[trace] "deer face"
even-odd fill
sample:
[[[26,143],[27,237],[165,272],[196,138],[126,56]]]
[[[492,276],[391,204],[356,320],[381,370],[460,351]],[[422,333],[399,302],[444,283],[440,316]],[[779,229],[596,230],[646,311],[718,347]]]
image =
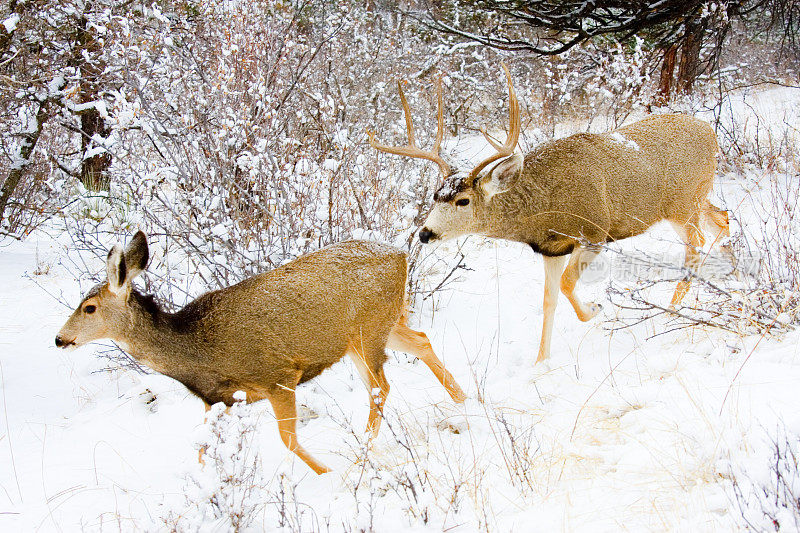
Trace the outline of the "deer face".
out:
[[[473,222],[475,217],[474,208],[476,201],[480,201],[476,196],[476,190],[467,183],[464,176],[457,174],[446,179],[442,186],[434,193],[434,204],[419,233],[419,238],[422,243],[451,239],[469,233],[473,230]]]
[[[480,233],[491,207],[492,196],[508,191],[520,173],[523,163],[522,155],[515,152],[521,128],[520,111],[508,68],[503,64],[509,90],[509,129],[506,141],[502,146],[484,131],[485,138],[497,152],[480,163],[468,173],[453,172],[450,165],[439,155],[444,134],[444,115],[441,78],[437,86],[438,111],[437,116],[438,127],[433,149],[426,151],[419,148],[416,144],[410,108],[403,91],[402,83],[398,83],[398,90],[405,115],[408,138],[408,146],[388,146],[376,142],[374,132],[369,132],[369,145],[380,151],[397,155],[425,159],[436,163],[446,180],[434,196],[434,205],[418,235],[422,243],[454,238],[469,233]]]
[[[123,323],[130,323],[131,310],[126,304],[129,291],[118,294],[114,294],[109,288],[109,283],[103,283],[90,290],[59,332],[55,340],[56,346],[65,349],[73,349],[93,341],[105,338],[115,339]]]
[[[125,252],[118,245],[113,247],[107,258],[107,282],[96,286],[86,294],[83,300],[61,329],[55,339],[56,346],[65,349],[73,349],[98,339],[107,338],[118,340],[118,336],[126,324],[131,324],[133,311],[128,302],[131,290],[131,281],[143,271],[149,258],[149,252],[144,234],[138,231]]]
[[[447,240],[471,233],[480,233],[487,223],[487,217],[492,211],[491,201],[494,196],[509,191],[513,186],[523,167],[523,156],[518,152],[493,165],[475,178],[471,178],[475,170],[467,176],[456,175],[447,179],[434,195],[434,204],[419,233],[420,242],[424,243]]]

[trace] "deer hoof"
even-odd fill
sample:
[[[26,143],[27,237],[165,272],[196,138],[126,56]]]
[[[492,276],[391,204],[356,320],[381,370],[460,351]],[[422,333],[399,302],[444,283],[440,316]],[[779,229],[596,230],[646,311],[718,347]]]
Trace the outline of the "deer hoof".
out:
[[[577,317],[582,321],[588,321],[595,317],[602,309],[602,305],[597,303],[592,303],[585,304],[585,313]]]

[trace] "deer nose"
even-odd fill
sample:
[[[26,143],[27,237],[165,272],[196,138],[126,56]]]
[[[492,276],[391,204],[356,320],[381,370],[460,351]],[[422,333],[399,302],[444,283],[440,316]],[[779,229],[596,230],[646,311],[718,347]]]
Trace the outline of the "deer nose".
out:
[[[419,233],[419,238],[422,243],[427,243],[435,236],[434,232],[433,232],[426,228],[422,228]]]
[[[55,343],[56,347],[63,348],[67,348],[70,346],[75,345],[75,340],[69,341],[64,340],[60,335],[55,337]]]

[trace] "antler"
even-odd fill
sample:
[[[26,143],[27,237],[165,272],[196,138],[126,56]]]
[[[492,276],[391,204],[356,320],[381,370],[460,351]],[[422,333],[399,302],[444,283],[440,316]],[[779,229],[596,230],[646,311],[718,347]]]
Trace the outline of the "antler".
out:
[[[435,162],[438,166],[443,176],[446,177],[450,175],[451,170],[449,165],[439,154],[444,134],[443,101],[442,90],[442,81],[440,77],[437,84],[438,108],[437,118],[438,126],[436,139],[432,150],[425,151],[417,147],[415,139],[410,109],[402,87],[402,82],[398,81],[398,90],[404,111],[408,138],[408,146],[391,146],[379,144],[375,139],[375,131],[368,131],[370,145],[377,150],[392,154],[424,159]]]
[[[519,137],[521,126],[519,103],[516,97],[513,87],[509,70],[506,65],[502,63],[507,79],[509,94],[509,133],[505,144],[501,145],[494,141],[487,133],[484,128],[480,129],[491,146],[498,152],[484,160],[471,171],[468,177],[469,180],[474,180],[485,167],[496,160],[512,155],[516,147]]]

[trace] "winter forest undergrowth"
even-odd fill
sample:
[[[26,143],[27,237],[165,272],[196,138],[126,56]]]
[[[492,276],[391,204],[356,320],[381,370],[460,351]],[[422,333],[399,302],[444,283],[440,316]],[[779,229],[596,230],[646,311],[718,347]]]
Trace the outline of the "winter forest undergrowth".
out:
[[[513,25],[489,2],[324,2],[268,1],[60,2],[12,1],[0,6],[0,391],[0,531],[731,531],[793,531],[800,527],[800,422],[795,391],[800,380],[800,245],[798,140],[800,91],[795,33],[800,7],[793,1],[692,2],[675,18],[620,33],[598,33],[558,53],[505,46],[503,38],[553,48],[568,41],[569,28]],[[346,359],[297,389],[300,443],[334,470],[318,477],[281,443],[270,402],[237,403],[228,414],[217,404],[204,420],[203,402],[178,382],[147,369],[111,342],[95,343],[69,353],[56,349],[52,340],[83,295],[106,276],[106,255],[113,244],[128,241],[139,228],[148,234],[152,258],[137,286],[172,311],[206,291],[227,286],[329,244],[353,238],[388,242],[408,252],[412,327],[427,333],[436,352],[470,398],[455,405],[421,361],[392,351],[385,369],[391,386],[380,435],[370,442],[365,433],[367,395],[354,365]],[[492,153],[480,129],[502,141],[508,124],[508,95],[500,62],[508,65],[522,110],[521,151],[577,132],[606,132],[654,113],[686,112],[715,127],[720,149],[712,202],[730,214],[733,262],[710,247],[681,308],[667,307],[676,282],[684,277],[684,246],[666,222],[642,235],[608,245],[577,287],[582,297],[604,307],[592,322],[580,322],[564,297],[558,304],[550,359],[534,366],[542,323],[543,259],[524,245],[474,236],[423,247],[416,236],[441,180],[434,164],[380,153],[368,145],[368,130],[392,145],[407,142],[397,83],[403,81],[420,147],[429,147],[436,132],[436,82],[444,86],[445,157],[465,168]],[[648,13],[662,2],[630,2]]]

